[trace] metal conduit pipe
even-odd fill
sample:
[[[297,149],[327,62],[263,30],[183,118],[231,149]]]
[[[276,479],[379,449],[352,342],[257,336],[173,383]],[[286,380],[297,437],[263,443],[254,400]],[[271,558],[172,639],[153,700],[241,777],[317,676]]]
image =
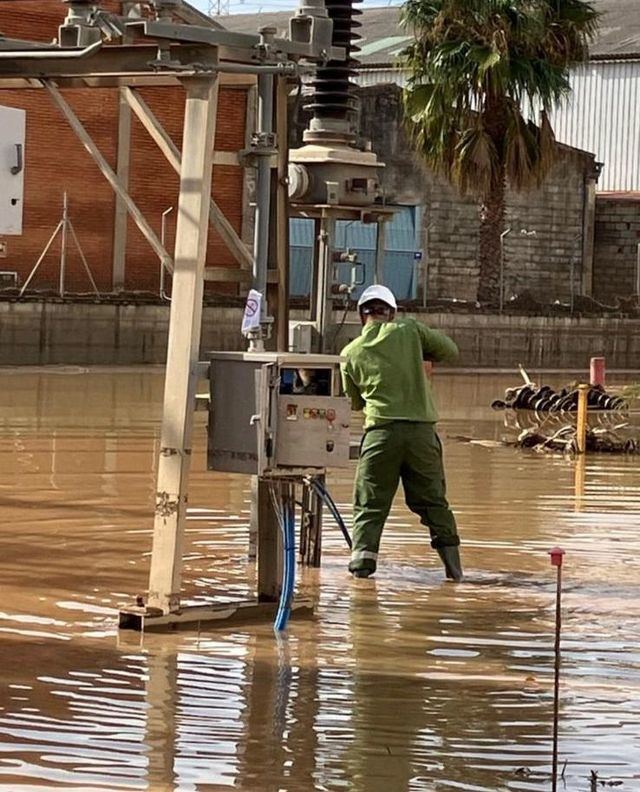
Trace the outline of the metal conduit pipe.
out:
[[[273,74],[266,73],[258,75],[258,127],[254,140],[254,153],[257,159],[255,223],[254,244],[253,288],[262,295],[261,308],[261,324],[265,321],[267,314],[266,294],[269,241],[270,206],[271,192],[271,164],[270,159],[273,152],[273,99],[274,81]],[[258,345],[253,347],[257,351],[261,344],[259,339]]]
[[[53,48],[33,50],[8,50],[0,51],[0,60],[6,59],[10,60],[21,59],[28,60],[51,59],[56,59],[65,60],[82,58],[91,55],[102,47],[102,41],[98,41],[82,49],[69,50]]]
[[[271,65],[249,65],[230,63],[222,63],[211,67],[207,67],[206,71],[226,73],[254,74],[259,75],[265,74],[272,75],[292,76],[309,73],[313,69],[303,64],[283,63]]]

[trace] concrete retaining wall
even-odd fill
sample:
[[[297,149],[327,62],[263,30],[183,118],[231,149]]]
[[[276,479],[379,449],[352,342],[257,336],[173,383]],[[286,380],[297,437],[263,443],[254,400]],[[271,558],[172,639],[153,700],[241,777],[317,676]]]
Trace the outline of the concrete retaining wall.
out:
[[[157,305],[108,305],[49,303],[8,303],[0,303],[0,365],[97,364],[160,364],[165,362],[169,307]],[[460,365],[467,367],[512,367],[520,363],[532,367],[555,368],[583,368],[591,355],[605,354],[609,368],[640,369],[640,320],[630,320],[492,316],[491,315],[428,314],[428,323],[450,333],[461,348]],[[239,331],[242,311],[238,308],[207,307],[204,312],[202,349],[238,349],[245,348]],[[341,332],[340,345],[360,330],[354,313]],[[302,312],[293,311],[292,318],[304,319]]]

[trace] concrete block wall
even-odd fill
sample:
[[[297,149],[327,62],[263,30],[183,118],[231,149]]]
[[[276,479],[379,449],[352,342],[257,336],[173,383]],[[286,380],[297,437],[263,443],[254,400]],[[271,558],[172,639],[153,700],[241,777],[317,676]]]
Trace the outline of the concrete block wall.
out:
[[[428,273],[428,293],[431,298],[475,299],[478,279],[477,253],[480,206],[475,198],[463,196],[444,179],[428,169],[415,152],[404,127],[401,88],[388,84],[360,88],[361,113],[360,130],[363,139],[367,139],[386,166],[382,175],[385,199],[389,203],[423,206],[423,245]],[[505,241],[505,297],[528,291],[537,299],[548,302],[557,299],[568,301],[571,290],[571,275],[573,261],[574,291],[578,294],[582,278],[583,222],[587,180],[594,172],[594,158],[591,154],[559,146],[557,161],[542,186],[524,192],[508,194],[506,225],[513,229]],[[535,236],[522,236],[522,229],[535,232]]]
[[[18,303],[0,302],[0,365],[96,365],[163,364],[166,360],[170,305],[129,305],[59,303],[44,302]],[[240,330],[243,310],[236,308],[208,308],[204,310],[202,332],[202,349],[230,350],[243,348],[243,339]]]
[[[61,218],[63,191],[68,192],[70,216],[100,291],[111,292],[115,194],[60,113],[43,90],[0,90],[0,104],[26,109],[25,186],[24,231],[21,237],[7,237],[8,256],[0,261],[1,269],[17,271],[23,283]],[[179,179],[134,115],[132,124],[130,194],[159,237],[162,212],[170,206],[176,207],[168,218],[167,249],[173,249]],[[118,92],[114,89],[75,89],[62,92],[112,167],[116,167],[118,118]],[[10,3],[0,3],[0,29],[6,36],[47,41],[53,38],[68,9],[60,0],[14,0]],[[221,86],[219,97],[215,150],[236,152],[245,147],[246,86]],[[160,263],[133,221],[129,218],[125,290],[158,292]],[[241,233],[243,209],[243,168],[231,165],[214,167],[213,196],[235,229]],[[183,88],[143,88],[140,92],[176,144],[181,148],[184,99]],[[44,290],[57,288],[59,252],[59,239],[41,266],[33,286]],[[70,291],[90,291],[90,286],[75,248],[69,244],[67,285]],[[221,267],[238,266],[218,235],[211,230],[206,263]],[[101,6],[117,12],[120,3],[112,0]],[[233,285],[216,284],[216,291],[237,290]]]
[[[596,226],[593,279],[595,299],[607,304],[615,304],[617,298],[627,298],[637,293],[637,274],[638,246],[640,242],[640,196],[633,197],[627,194],[612,194],[598,195],[596,202]]]
[[[169,305],[133,305],[54,303],[50,302],[18,303],[0,302],[0,365],[106,365],[163,364],[166,359],[169,312]],[[587,367],[590,356],[606,355],[608,368],[637,369],[640,358],[640,320],[530,317],[436,313],[427,315],[421,314],[415,317],[450,334],[460,346],[461,356],[456,365],[471,368],[503,367],[514,368],[520,363],[533,368],[572,369]],[[240,332],[242,308],[205,307],[203,317],[201,350],[230,350],[247,348]],[[361,331],[356,314],[351,314],[340,335],[340,347]],[[304,311],[292,311],[292,319],[306,319]]]

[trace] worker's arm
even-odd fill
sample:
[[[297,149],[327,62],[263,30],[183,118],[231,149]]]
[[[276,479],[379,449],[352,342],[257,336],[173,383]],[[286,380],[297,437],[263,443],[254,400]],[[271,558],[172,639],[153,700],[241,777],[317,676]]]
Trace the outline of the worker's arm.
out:
[[[351,400],[352,408],[357,411],[363,410],[365,406],[365,403],[358,388],[355,383],[346,366],[344,364],[341,368],[343,387],[346,394]]]
[[[437,362],[450,362],[454,360],[458,357],[459,353],[458,347],[453,340],[443,333],[416,322],[420,336],[423,354],[423,360]]]

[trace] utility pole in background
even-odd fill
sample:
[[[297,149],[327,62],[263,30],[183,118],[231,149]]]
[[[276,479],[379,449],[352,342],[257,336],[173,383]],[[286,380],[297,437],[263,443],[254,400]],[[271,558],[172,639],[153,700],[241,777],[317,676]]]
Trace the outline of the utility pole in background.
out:
[[[215,16],[228,15],[230,14],[230,0],[209,0],[208,13],[211,17]]]

